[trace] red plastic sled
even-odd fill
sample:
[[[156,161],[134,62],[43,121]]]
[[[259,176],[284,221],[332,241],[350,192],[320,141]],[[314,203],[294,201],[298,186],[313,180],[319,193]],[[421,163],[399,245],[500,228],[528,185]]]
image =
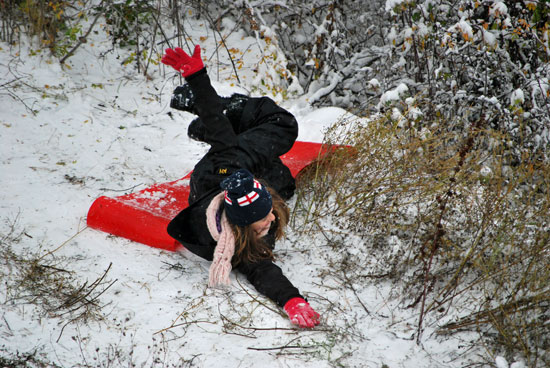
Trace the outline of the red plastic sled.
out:
[[[178,180],[166,183],[156,184],[141,191],[113,198],[104,196],[97,198],[90,208],[87,217],[88,226],[114,235],[119,236],[154,247],[172,251],[176,251],[181,245],[166,233],[166,229],[168,224],[180,211],[188,206],[189,184],[190,173],[184,177]],[[297,141],[289,152],[281,157],[282,161],[289,167],[294,177],[306,166],[326,151],[321,143],[303,142]]]

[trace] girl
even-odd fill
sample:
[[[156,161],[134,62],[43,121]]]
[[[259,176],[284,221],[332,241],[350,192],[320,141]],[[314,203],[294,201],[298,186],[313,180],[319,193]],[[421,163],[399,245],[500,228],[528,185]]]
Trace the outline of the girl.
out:
[[[189,206],[176,216],[168,226],[168,233],[192,252],[212,262],[209,273],[209,285],[229,284],[229,273],[233,267],[243,273],[255,288],[284,308],[292,323],[302,327],[313,327],[319,324],[319,316],[274,263],[273,250],[275,241],[283,236],[290,212],[282,198],[289,199],[293,194],[296,185],[289,170],[278,157],[290,150],[298,134],[297,122],[291,114],[277,105],[269,98],[250,98],[240,95],[224,98],[219,97],[211,85],[200,55],[200,48],[197,44],[192,57],[179,48],[167,49],[161,61],[182,73],[188,85],[188,96],[184,99],[187,111],[191,111],[200,116],[189,126],[189,136],[208,142],[211,148],[195,167],[190,180]]]

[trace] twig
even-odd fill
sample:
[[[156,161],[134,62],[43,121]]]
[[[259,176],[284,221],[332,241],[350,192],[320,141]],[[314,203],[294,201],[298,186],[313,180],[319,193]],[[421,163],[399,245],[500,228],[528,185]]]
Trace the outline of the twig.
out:
[[[6,86],[23,78],[24,77],[18,77],[8,82],[1,84],[0,83],[0,88],[4,88],[4,86]]]
[[[205,301],[202,298],[199,302],[182,311],[172,323],[171,326],[160,330],[154,333],[155,334],[163,333],[164,332],[172,328],[177,327],[183,325],[190,324],[196,322],[202,322],[206,323],[209,321],[201,321],[185,322],[177,324],[175,323],[190,310],[195,308],[202,304]],[[208,322],[214,324],[216,324],[212,322]]]
[[[61,329],[60,333],[56,341],[56,343],[58,343],[63,333],[66,326],[76,321],[79,317],[76,317],[66,322]]]
[[[104,191],[123,192],[132,191],[132,190],[141,185],[143,185],[143,183],[140,183],[125,189],[116,189],[104,188],[104,187],[99,189],[99,190]]]
[[[30,107],[18,96],[12,92],[10,91],[8,91],[8,94],[13,98],[17,100],[19,100],[32,115],[35,116],[37,115],[36,111],[34,110]]]
[[[372,314],[370,312],[359,296],[356,290],[353,285],[353,281],[348,278],[345,269],[342,270],[346,283],[352,291],[360,304],[366,313],[368,315]]]
[[[204,323],[216,325],[216,323],[211,321],[205,320],[196,320],[192,321],[184,322],[172,325],[171,326],[160,330],[153,333],[153,335],[163,333],[173,328],[179,327],[181,326],[193,324]]]
[[[238,284],[245,293],[255,301],[261,305],[275,313],[280,314],[278,315],[284,316],[284,314],[283,313],[279,311],[274,309],[261,301],[256,297],[250,294],[244,287],[240,281],[238,277],[236,279]]]
[[[238,75],[237,69],[232,56],[225,42],[225,38],[223,36],[219,31],[214,23],[214,21],[211,17],[206,11],[205,15],[209,21],[211,25],[211,26],[220,37],[221,42],[225,49],[226,49],[228,56],[230,60],[236,77],[239,84],[241,83],[240,79]]]
[[[248,347],[246,348],[250,350],[263,351],[277,350],[292,349],[301,349],[316,348],[319,346],[313,345],[309,346],[291,345],[290,344],[295,341],[300,339],[301,336],[298,336],[293,339],[289,341],[287,345],[286,345],[275,347],[258,348],[254,347]]]
[[[525,297],[519,300],[513,300],[493,308],[482,310],[461,318],[457,321],[448,323],[440,327],[436,334],[442,334],[450,332],[453,330],[464,330],[471,326],[490,323],[489,321],[496,318],[504,320],[507,314],[524,314],[537,308],[545,310],[550,303],[550,298],[544,293]]]
[[[136,17],[135,24],[136,41],[135,42],[136,51],[136,56],[135,61],[136,59],[136,65],[137,73],[139,74],[141,73],[140,66],[141,65],[140,60],[140,49],[139,38],[140,34],[139,29],[138,17]]]
[[[56,248],[44,254],[44,255],[37,259],[37,263],[38,262],[45,258],[45,257],[54,253],[71,241],[88,228],[86,225],[85,227],[78,231],[72,236]]]
[[[158,46],[164,43],[167,43],[167,47],[172,48],[172,46],[169,41],[178,37],[178,35],[168,38],[163,28],[162,28],[158,19],[155,15],[156,14],[152,14],[153,19],[154,19],[157,26],[160,31],[161,32],[164,39],[164,41],[160,41],[155,44]]]
[[[151,48],[150,52],[149,57],[146,64],[144,68],[144,75],[147,75],[148,68],[150,64],[151,59],[154,49],[154,47],[156,39],[157,30],[160,26],[159,22],[158,22],[154,16],[153,15],[153,19],[155,19],[155,27],[153,31],[153,38],[151,42]],[[159,0],[157,10],[157,15],[159,15],[161,11],[161,3]]]
[[[266,348],[262,348],[248,347],[247,349],[251,350],[262,351],[278,350],[291,349],[302,349],[315,348],[318,346],[305,346],[293,345],[289,345],[287,346],[276,347]]]
[[[85,298],[90,295],[93,290],[102,282],[107,274],[111,268],[112,264],[112,261],[105,271],[103,275],[93,283],[90,286],[91,290],[83,297]],[[92,303],[104,293],[115,283],[119,280],[117,279],[113,280],[108,286],[99,293],[95,295],[91,300],[90,298],[90,303]]]
[[[113,285],[119,280],[117,279],[109,283],[110,284],[100,292],[90,299],[87,299],[90,294],[99,286],[106,276],[112,266],[111,262],[109,266],[105,271],[102,276],[92,283],[88,288],[88,292],[83,295],[67,301],[60,307],[64,308],[68,308],[80,302],[83,303],[75,308],[68,310],[59,316],[73,313],[79,309],[90,304],[96,307],[100,307],[94,302],[103,294]],[[85,283],[81,288],[74,293],[71,293],[77,295],[87,287]]]
[[[229,318],[222,314],[220,314],[221,318],[231,324],[235,326],[245,330],[260,331],[268,331],[279,330],[296,331],[296,329],[294,328],[278,327],[257,327],[251,326],[247,327],[237,323],[229,319]],[[247,336],[245,337],[249,337],[251,336]]]
[[[471,126],[467,137],[461,146],[459,152],[459,160],[453,170],[453,173],[450,179],[450,183],[443,197],[439,196],[435,198],[439,205],[439,214],[432,240],[429,258],[427,262],[424,259],[423,249],[422,252],[422,259],[424,263],[424,274],[423,289],[421,295],[421,305],[417,330],[417,337],[416,341],[419,346],[422,333],[424,317],[427,312],[426,305],[427,296],[428,292],[433,286],[435,279],[429,282],[430,277],[430,273],[435,256],[440,247],[442,238],[446,234],[443,225],[443,218],[447,211],[448,203],[454,195],[453,192],[457,184],[457,176],[464,164],[467,155],[472,149],[474,141],[478,131],[482,126],[485,121],[483,113],[480,118]]]
[[[13,331],[10,326],[5,316],[5,314],[3,315],[3,319],[4,321],[6,326],[11,334],[11,336],[15,336],[13,335]]]
[[[90,33],[95,25],[98,19],[102,14],[101,12],[98,12],[92,23],[87,31],[83,36],[79,38],[79,42],[60,60],[60,64],[63,65],[66,60],[73,55],[77,48],[79,48],[82,44],[87,42],[87,38]],[[103,4],[105,0],[102,0],[98,7],[100,8]]]
[[[112,265],[112,261],[101,277],[96,280],[95,282],[90,285],[90,290],[84,295],[77,298],[69,304],[67,302],[61,307],[65,308],[70,305],[74,305],[78,302],[82,302],[84,303],[75,308],[59,315],[69,314],[75,312],[83,306],[90,304],[97,306],[94,301],[100,296],[114,284],[117,280],[112,281],[107,287],[91,299],[86,301],[86,299],[91,293],[101,282],[109,271]],[[64,324],[56,341],[58,343],[62,335],[66,326],[78,320],[83,316],[85,312],[73,318]],[[85,283],[78,291],[77,293],[84,289],[87,285]]]
[[[165,261],[163,261],[161,262],[167,266],[168,266],[169,270],[174,270],[183,272],[186,271],[186,270],[182,264],[178,263],[173,264]]]

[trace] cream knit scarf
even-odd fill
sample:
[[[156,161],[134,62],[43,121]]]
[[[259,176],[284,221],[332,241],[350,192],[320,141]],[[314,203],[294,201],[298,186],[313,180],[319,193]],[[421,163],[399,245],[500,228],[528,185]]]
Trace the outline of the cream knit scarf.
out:
[[[235,248],[235,239],[224,210],[221,217],[221,231],[218,231],[217,217],[217,213],[224,200],[224,191],[213,198],[206,211],[207,226],[212,237],[217,243],[214,251],[213,260],[209,270],[209,286],[216,286],[221,284],[226,285],[230,284],[229,274],[232,268],[231,264],[231,260],[234,254]]]

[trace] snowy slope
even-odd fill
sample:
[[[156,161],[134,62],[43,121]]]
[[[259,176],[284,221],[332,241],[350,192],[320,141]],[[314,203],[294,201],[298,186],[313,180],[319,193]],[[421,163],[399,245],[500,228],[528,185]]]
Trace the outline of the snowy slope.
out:
[[[458,367],[468,360],[468,354],[455,359],[462,352],[458,341],[438,338],[427,329],[422,346],[414,341],[416,319],[415,310],[402,310],[391,298],[390,286],[382,284],[357,285],[358,296],[338,285],[319,285],[316,276],[328,267],[323,257],[322,239],[301,239],[291,233],[289,239],[277,245],[279,263],[287,275],[308,297],[313,307],[322,314],[322,325],[312,330],[297,330],[274,304],[262,297],[240,276],[233,274],[231,288],[207,289],[208,263],[184,250],[177,253],[165,252],[86,228],[85,216],[93,200],[101,195],[115,196],[144,188],[154,183],[178,179],[189,172],[208,147],[187,138],[186,127],[194,115],[171,110],[168,105],[172,89],[180,82],[172,71],[156,66],[149,70],[149,79],[137,74],[132,66],[122,66],[115,53],[105,53],[111,44],[99,32],[94,40],[81,47],[64,68],[46,54],[31,55],[33,46],[24,44],[13,47],[0,43],[0,76],[3,87],[0,94],[0,234],[25,233],[10,246],[20,255],[37,252],[61,263],[82,282],[92,282],[109,269],[100,289],[111,285],[98,299],[101,306],[102,319],[72,323],[65,317],[43,315],[41,308],[9,298],[13,291],[8,288],[14,277],[4,263],[0,325],[0,356],[9,357],[19,354],[34,354],[42,360],[60,366],[96,366],[297,367],[384,367]],[[280,102],[297,116],[300,126],[300,140],[321,141],[324,129],[342,117],[344,111],[338,108],[313,109],[303,97]],[[206,62],[219,94],[250,90],[254,77],[252,65],[258,56],[253,51],[244,58],[241,87],[228,80],[229,66],[222,67],[210,59]],[[205,56],[212,55],[213,41],[208,29],[198,23],[192,26],[194,39],[204,36]],[[255,50],[255,40],[235,34],[228,42]],[[349,239],[350,244],[365,240]]]

